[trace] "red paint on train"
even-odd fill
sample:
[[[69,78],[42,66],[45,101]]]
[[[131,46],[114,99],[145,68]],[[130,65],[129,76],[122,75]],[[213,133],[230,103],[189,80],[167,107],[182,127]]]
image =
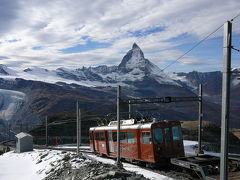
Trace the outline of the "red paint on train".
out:
[[[158,163],[167,162],[170,158],[175,157],[184,157],[184,149],[182,136],[181,129],[181,125],[179,121],[164,121],[147,123],[147,124],[134,123],[133,124],[134,120],[125,120],[132,123],[125,123],[124,125],[124,119],[122,122],[120,134],[121,153],[121,157],[130,161],[140,161],[152,163]],[[116,121],[108,126],[92,127],[89,132],[90,134],[90,146],[92,151],[101,154],[103,154],[109,157],[117,157],[117,130]]]

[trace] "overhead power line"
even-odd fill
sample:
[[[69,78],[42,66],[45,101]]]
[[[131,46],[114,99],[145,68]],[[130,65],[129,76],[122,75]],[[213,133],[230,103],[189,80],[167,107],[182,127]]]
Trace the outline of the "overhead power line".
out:
[[[216,32],[222,27],[223,27],[223,24],[221,25],[209,34],[203,38],[203,39],[198,42],[192,47],[187,51],[180,56],[175,60],[162,69],[163,72],[165,70],[174,64],[178,61],[182,59],[183,57],[194,49],[198,46],[203,42],[206,40],[212,35]],[[233,21],[240,16],[240,12],[239,14],[232,18],[231,21]]]
[[[236,15],[236,16],[231,19],[232,22],[237,18],[240,16],[240,13]]]

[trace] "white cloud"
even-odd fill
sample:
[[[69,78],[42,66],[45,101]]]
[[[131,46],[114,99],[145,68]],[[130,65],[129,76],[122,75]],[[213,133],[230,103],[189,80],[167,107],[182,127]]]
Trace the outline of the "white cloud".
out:
[[[57,1],[39,0],[33,1],[29,0],[15,1],[10,1],[4,0],[0,2],[0,12],[0,33],[0,54],[6,58],[0,58],[0,63],[15,65],[24,67],[31,66],[49,66],[53,65],[66,66],[87,66],[101,64],[118,64],[124,54],[131,46],[133,42],[137,42],[143,50],[147,58],[160,66],[165,64],[174,59],[184,52],[173,49],[177,46],[189,42],[189,38],[185,40],[177,39],[181,34],[186,34],[199,40],[218,26],[238,13],[240,6],[238,0],[217,0],[213,1],[205,0],[151,0],[147,1],[143,0],[130,1],[122,0],[111,1],[105,0],[94,1],[84,0],[79,1],[67,0]],[[87,41],[106,42],[111,44],[110,47],[69,54],[63,54],[58,50],[72,47],[79,44],[86,44]],[[197,57],[187,56],[184,60],[183,64],[201,64],[201,60]],[[140,36],[134,36],[134,32],[138,31],[142,32],[150,30],[155,28],[163,28],[158,32],[154,32]],[[215,36],[219,36],[223,33],[219,31]],[[41,47],[41,49],[33,50],[34,47]],[[175,38],[178,40],[172,41],[171,38]]]

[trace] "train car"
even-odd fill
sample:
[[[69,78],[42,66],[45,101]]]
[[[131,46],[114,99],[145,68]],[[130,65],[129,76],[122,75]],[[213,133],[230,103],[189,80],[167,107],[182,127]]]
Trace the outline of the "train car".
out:
[[[169,162],[170,158],[175,157],[184,157],[184,149],[182,136],[181,129],[181,123],[178,121],[164,121],[145,123],[145,124],[136,122],[133,118],[128,120],[121,120],[120,140],[121,152],[121,157],[131,162],[137,161],[138,162],[145,162],[149,164],[160,164],[164,162]],[[102,155],[115,158],[117,155],[117,121],[113,121],[107,126],[92,127],[89,132],[90,136],[90,146],[92,151]]]

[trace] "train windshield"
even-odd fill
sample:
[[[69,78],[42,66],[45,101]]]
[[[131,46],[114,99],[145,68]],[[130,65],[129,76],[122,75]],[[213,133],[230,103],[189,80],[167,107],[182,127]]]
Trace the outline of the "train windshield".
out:
[[[157,129],[153,129],[153,138],[154,144],[158,144],[163,142],[163,130],[159,128]]]
[[[181,140],[182,138],[181,128],[178,124],[178,126],[173,126],[172,128],[173,140]]]

